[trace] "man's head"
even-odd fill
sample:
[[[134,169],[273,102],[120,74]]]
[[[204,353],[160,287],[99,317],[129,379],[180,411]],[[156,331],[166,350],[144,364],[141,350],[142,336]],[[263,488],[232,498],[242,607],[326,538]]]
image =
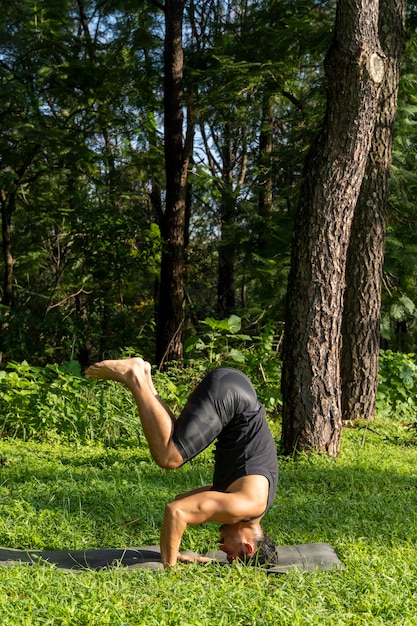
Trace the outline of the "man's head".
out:
[[[276,562],[277,558],[277,550],[275,545],[271,539],[265,534],[258,522],[241,522],[234,524],[225,524],[220,527],[220,549],[227,553],[227,558],[230,563],[237,559],[259,565]]]

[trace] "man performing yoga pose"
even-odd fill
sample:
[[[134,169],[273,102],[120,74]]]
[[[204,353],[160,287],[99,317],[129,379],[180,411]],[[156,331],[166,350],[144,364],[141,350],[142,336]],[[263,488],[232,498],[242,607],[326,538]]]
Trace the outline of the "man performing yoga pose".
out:
[[[151,377],[151,365],[139,358],[98,362],[87,369],[86,376],[90,378],[115,380],[126,385],[135,398],[144,432],[153,458],[160,467],[168,469],[178,468],[198,454],[217,438],[213,484],[180,495],[166,506],[160,537],[161,558],[165,567],[175,565],[177,561],[208,560],[203,557],[191,559],[178,553],[185,527],[211,521],[220,523],[220,549],[227,553],[229,563],[238,558],[245,560],[256,555],[259,562],[270,560],[274,553],[275,546],[262,530],[260,521],[274,499],[278,478],[278,468],[275,444],[265,418],[265,412],[249,379],[240,371],[230,368],[220,368],[208,373],[191,395],[177,420],[158,396]]]

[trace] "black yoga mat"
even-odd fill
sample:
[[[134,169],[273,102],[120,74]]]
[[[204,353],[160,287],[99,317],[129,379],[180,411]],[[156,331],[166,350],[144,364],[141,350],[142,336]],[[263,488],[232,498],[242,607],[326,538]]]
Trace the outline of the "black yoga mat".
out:
[[[98,570],[110,567],[119,566],[130,568],[149,568],[155,570],[163,569],[160,556],[159,546],[145,546],[125,549],[111,548],[92,550],[23,550],[0,547],[0,566],[10,566],[18,564],[49,564],[63,570],[79,571],[90,569]],[[283,574],[294,568],[304,571],[344,569],[344,565],[338,557],[334,548],[326,543],[313,543],[278,547],[278,562],[264,567],[266,572],[272,574]],[[205,554],[223,565],[228,565],[225,552],[214,551]],[[195,553],[185,551],[183,554],[196,556]]]

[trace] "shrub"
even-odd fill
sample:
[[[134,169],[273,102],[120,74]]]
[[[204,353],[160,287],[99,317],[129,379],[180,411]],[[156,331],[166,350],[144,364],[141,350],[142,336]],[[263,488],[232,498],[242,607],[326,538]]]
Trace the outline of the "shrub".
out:
[[[111,381],[91,381],[84,379],[77,361],[60,366],[56,364],[36,368],[25,361],[21,363],[9,363],[5,370],[0,370],[0,432],[9,436],[43,439],[59,435],[78,442],[97,440],[110,445],[137,437],[141,430],[134,399],[124,386]],[[204,337],[198,350],[198,340],[193,341],[196,358],[179,363],[172,363],[167,371],[154,373],[155,384],[161,397],[177,415],[192,390],[209,370],[220,365],[235,366],[245,372],[253,382],[260,400],[264,403],[270,418],[276,418],[281,406],[280,384],[281,368],[279,345],[273,329],[265,329],[261,335],[250,339],[240,333],[240,326],[232,320],[234,325],[224,323],[220,326],[209,323],[208,339]],[[405,422],[417,436],[417,355],[381,351],[377,405],[377,416]]]
[[[266,407],[267,411],[276,412],[282,404],[280,390],[281,368],[281,362],[279,350],[280,343],[277,339],[274,326],[267,327],[258,336],[250,336],[241,332],[241,318],[233,315],[226,319],[218,320],[207,318],[202,322],[202,330],[201,335],[190,337],[185,341],[184,350],[186,355],[198,354],[199,363],[205,365],[206,371],[214,367],[228,365],[242,370],[251,380],[256,388],[259,397]]]
[[[379,383],[377,395],[377,412],[379,416],[416,421],[417,415],[417,354],[407,354],[394,352],[387,350],[381,352],[379,367]]]
[[[121,385],[107,383],[114,388],[114,393],[107,393],[108,386],[93,384],[82,377],[79,364],[74,361],[60,367],[56,364],[43,367],[33,367],[25,361],[21,363],[8,363],[6,370],[0,371],[0,413],[2,417],[1,428],[4,435],[18,436],[24,439],[51,437],[54,433],[81,441],[98,439],[111,443],[123,437],[131,437],[136,434],[138,423],[134,401]]]

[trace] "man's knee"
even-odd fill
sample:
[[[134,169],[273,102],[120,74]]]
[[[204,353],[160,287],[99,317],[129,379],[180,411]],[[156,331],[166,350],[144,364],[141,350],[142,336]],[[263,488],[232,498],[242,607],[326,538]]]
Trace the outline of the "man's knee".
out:
[[[163,469],[172,470],[179,468],[182,464],[174,461],[166,460],[165,459],[160,461],[156,460],[157,465]]]

